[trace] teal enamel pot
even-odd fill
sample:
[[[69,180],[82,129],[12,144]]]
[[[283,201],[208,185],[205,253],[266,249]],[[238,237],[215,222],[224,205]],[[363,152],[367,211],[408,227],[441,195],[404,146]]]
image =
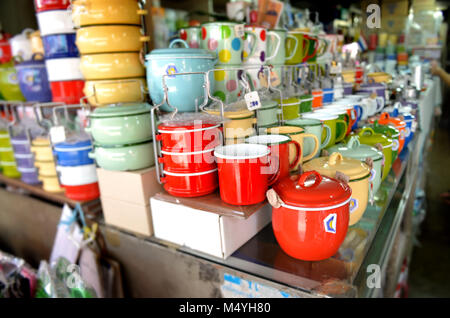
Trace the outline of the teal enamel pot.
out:
[[[179,39],[172,41],[168,49],[155,49],[151,53],[146,55],[146,63],[148,87],[152,101],[156,105],[161,103],[164,97],[163,82],[163,76],[166,75],[165,82],[168,89],[168,94],[167,98],[170,105],[178,109],[179,112],[195,112],[197,107],[207,102],[208,97],[205,93],[205,80],[206,76],[202,74],[174,75],[178,73],[199,72],[205,73],[213,69],[216,62],[216,56],[212,53],[206,50],[201,49],[189,48],[186,42]],[[167,101],[160,108],[162,111],[171,112],[175,110],[168,105]],[[212,71],[209,78],[210,82],[210,90],[214,92],[214,83]],[[185,47],[180,49],[173,46],[177,43],[182,43]]]

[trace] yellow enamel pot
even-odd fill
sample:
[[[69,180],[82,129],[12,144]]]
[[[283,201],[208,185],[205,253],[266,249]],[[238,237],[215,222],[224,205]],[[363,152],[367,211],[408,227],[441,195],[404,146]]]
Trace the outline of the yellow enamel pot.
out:
[[[143,102],[145,98],[146,84],[145,78],[135,78],[133,79],[105,80],[86,81],[83,92],[87,98],[90,105],[97,107],[111,104],[126,103]]]
[[[303,128],[294,126],[276,126],[267,129],[267,134],[278,134],[285,135],[289,136],[293,140],[299,143],[301,148],[300,159],[297,165],[290,170],[297,170],[300,164],[311,159],[316,155],[319,150],[320,144],[317,137],[313,134],[305,133],[305,130]],[[314,150],[307,156],[303,156],[304,142],[305,138],[312,138],[314,143]],[[295,146],[291,143],[289,153],[289,157],[290,163],[293,163],[295,159]]]
[[[81,54],[109,53],[116,52],[139,52],[143,47],[143,43],[150,41],[150,37],[142,35],[140,26],[120,25],[102,25],[98,26],[91,26],[78,29],[76,35],[76,44]]]
[[[257,120],[254,114],[254,111],[242,110],[243,111],[224,112],[224,118],[230,119],[224,122],[224,139],[233,139],[244,138],[253,135],[255,132],[254,125],[256,124]],[[207,110],[208,113],[215,115],[220,116],[220,112]]]
[[[37,161],[52,161],[54,160],[51,146],[49,140],[46,138],[38,137],[32,141],[31,150],[34,153],[36,162]]]
[[[55,176],[57,175],[56,168],[54,161],[35,161],[34,165],[38,170],[39,175],[46,176]]]
[[[85,55],[81,56],[80,70],[86,80],[96,80],[117,79],[128,78],[145,77],[145,70],[143,65],[141,62],[139,53],[135,52],[126,52],[124,53],[117,53],[95,54]]]
[[[136,0],[74,0],[72,3],[72,18],[73,22],[76,27],[94,25],[116,24],[135,25],[141,25],[141,16],[145,15],[149,12],[146,10],[141,10]]]
[[[350,218],[349,225],[353,225],[359,221],[363,215],[366,209],[369,197],[369,180],[371,173],[371,168],[366,164],[359,160],[343,157],[339,152],[334,152],[328,157],[321,157],[313,159],[303,165],[304,171],[308,171],[315,170],[321,174],[335,179],[337,174],[341,173],[347,176],[350,179],[348,183],[352,190],[352,194],[350,202]]]
[[[43,185],[43,189],[48,192],[56,193],[60,193],[66,191],[60,186],[59,181],[57,176],[47,176],[39,175],[38,177],[39,181],[41,181]]]

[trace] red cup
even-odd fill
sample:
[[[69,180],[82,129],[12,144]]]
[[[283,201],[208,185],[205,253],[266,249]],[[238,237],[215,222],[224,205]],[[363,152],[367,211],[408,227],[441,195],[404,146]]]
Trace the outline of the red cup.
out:
[[[273,170],[269,165],[270,148],[264,145],[252,144],[229,144],[231,145],[221,146],[216,148],[214,154],[217,159],[219,179],[220,196],[223,201],[229,204],[236,205],[250,205],[259,203],[265,201],[265,194],[269,186],[273,184],[278,179],[279,173],[273,174]]]
[[[161,181],[165,190],[171,195],[181,197],[197,197],[209,194],[215,191],[218,187],[217,176],[217,169],[215,169],[210,171],[194,173],[175,173],[167,171],[163,172],[164,176]]]
[[[161,150],[168,152],[196,152],[214,148],[222,143],[222,136],[220,124],[215,125],[213,124],[200,124],[196,125],[174,126],[165,123],[158,126],[158,134],[155,139],[162,142]]]
[[[217,168],[214,155],[214,149],[210,149],[197,152],[182,153],[162,151],[163,156],[158,159],[159,163],[163,163],[163,169],[166,171],[178,173],[191,173],[202,172],[212,170]]]
[[[53,102],[60,102],[68,104],[80,104],[80,99],[84,97],[83,91],[84,85],[84,80],[72,80],[70,81],[60,81],[50,82],[51,89],[53,98]]]
[[[65,195],[70,199],[78,201],[90,201],[96,199],[100,197],[100,193],[98,183],[97,182],[93,183],[84,185],[74,186],[61,185],[66,191],[65,190]]]
[[[273,170],[277,171],[278,177],[275,181],[290,175],[290,170],[297,166],[301,157],[301,147],[299,143],[292,140],[289,136],[283,135],[277,135],[263,135],[248,137],[245,141],[251,144],[256,144],[265,145],[269,147],[270,151],[270,164]],[[289,154],[289,144],[294,144],[296,151],[296,155],[294,160],[290,165]]]
[[[70,4],[70,0],[34,0],[36,12],[40,12],[52,10],[63,10],[67,9]]]

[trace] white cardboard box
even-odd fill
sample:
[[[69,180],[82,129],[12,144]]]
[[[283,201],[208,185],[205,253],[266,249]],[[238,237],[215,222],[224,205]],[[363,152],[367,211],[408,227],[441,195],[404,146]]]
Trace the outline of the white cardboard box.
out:
[[[198,251],[224,259],[229,256],[249,240],[268,224],[270,223],[272,210],[269,204],[261,205],[258,210],[254,212],[247,218],[243,218],[220,214],[216,212],[209,212],[177,203],[169,202],[153,196],[150,200],[154,232],[155,237],[181,246],[185,246]]]
[[[149,205],[141,205],[130,203],[125,201],[102,197],[101,200],[103,213],[106,224],[112,225],[127,231],[146,236],[152,236],[153,234],[152,218]]]

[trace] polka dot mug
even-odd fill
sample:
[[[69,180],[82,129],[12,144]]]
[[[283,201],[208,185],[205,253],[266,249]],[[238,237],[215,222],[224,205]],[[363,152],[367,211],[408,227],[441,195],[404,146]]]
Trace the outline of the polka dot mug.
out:
[[[179,31],[179,37],[183,40],[187,42],[190,48],[199,48],[200,46],[201,32],[201,28],[199,27],[186,27],[188,28],[184,28]]]
[[[274,31],[269,31],[265,28],[261,27],[247,26],[245,29],[247,36],[244,42],[243,63],[245,65],[259,65],[264,64],[276,57],[278,52],[280,48],[281,40],[280,36]],[[270,46],[273,51],[269,52],[268,48],[269,36],[276,39],[276,44]]]

